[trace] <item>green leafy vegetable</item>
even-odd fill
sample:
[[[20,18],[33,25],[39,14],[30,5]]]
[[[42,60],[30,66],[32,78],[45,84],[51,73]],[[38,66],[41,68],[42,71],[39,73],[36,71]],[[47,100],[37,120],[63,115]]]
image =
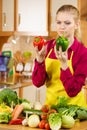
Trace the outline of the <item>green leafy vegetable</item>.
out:
[[[51,106],[51,109],[55,109],[57,112],[58,113],[54,113],[50,115],[49,116],[49,121],[48,119],[50,126],[50,128],[53,130],[58,130],[60,127],[63,128],[61,127],[66,128],[72,128],[74,126],[75,122],[75,120],[79,120],[78,119],[82,121],[83,120],[87,120],[87,108],[82,107],[77,105],[71,104],[69,102],[70,99],[64,96],[61,96],[57,97],[57,102],[56,104]],[[61,126],[60,124],[61,121]]]
[[[12,117],[10,112],[0,112],[0,123],[8,123],[11,119]]]
[[[62,106],[64,107],[65,105],[66,107],[69,101],[70,100],[66,97],[64,96],[60,96],[58,97],[57,98],[58,103],[57,101],[57,103],[59,107],[63,107]]]
[[[79,108],[76,113],[77,114],[77,118],[80,120],[87,120],[87,108],[85,108],[79,107]]]
[[[50,114],[48,119],[50,127],[52,130],[59,130],[61,127],[62,123],[60,115],[57,113],[54,113]]]
[[[52,105],[51,108],[56,109],[59,113],[59,109],[62,110],[60,109],[61,107],[64,112],[67,108],[69,100],[67,97],[63,96],[59,96],[57,97],[57,101],[56,105]]]
[[[5,103],[7,105],[11,107],[13,101],[13,105],[19,104],[18,103],[18,97],[16,92],[11,89],[7,88],[5,88],[1,91],[0,92],[0,104]]]
[[[22,104],[24,107],[24,109],[31,109],[32,108],[32,104],[27,102],[23,102]]]
[[[30,103],[30,101],[24,98],[19,98],[19,104],[26,103],[24,102],[29,103]]]
[[[58,97],[57,98],[57,104],[56,105],[52,105],[51,108],[56,109],[58,113],[62,114],[60,115],[65,115],[63,114],[68,115],[74,117],[76,116],[76,111],[78,110],[79,106],[75,105],[69,104],[69,98],[68,98],[64,96],[60,96]]]

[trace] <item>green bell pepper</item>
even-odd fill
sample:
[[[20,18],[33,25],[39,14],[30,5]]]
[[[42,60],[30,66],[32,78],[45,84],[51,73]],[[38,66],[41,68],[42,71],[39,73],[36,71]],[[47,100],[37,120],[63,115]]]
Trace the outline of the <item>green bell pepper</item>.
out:
[[[69,43],[68,39],[63,36],[59,37],[56,39],[56,49],[59,50],[59,46],[63,47],[62,48],[63,53],[64,52],[64,50],[65,52],[68,47]]]

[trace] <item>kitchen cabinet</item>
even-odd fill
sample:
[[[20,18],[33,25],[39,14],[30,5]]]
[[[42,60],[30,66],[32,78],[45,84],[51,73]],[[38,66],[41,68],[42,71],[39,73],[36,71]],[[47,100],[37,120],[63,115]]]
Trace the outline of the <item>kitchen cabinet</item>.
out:
[[[0,29],[0,36],[5,36],[3,35],[7,36],[11,34],[12,34],[12,33],[14,30],[14,0],[0,0],[0,8],[1,6],[0,13],[0,22],[1,20]]]
[[[27,32],[27,34],[34,35],[41,35],[45,36],[43,35],[47,36],[48,34],[48,0],[42,0],[44,1],[38,0],[35,3],[35,0],[18,0],[17,5],[18,3],[17,8],[18,8],[17,11],[18,9],[17,16],[18,14],[17,19],[18,17],[17,21],[18,19],[17,24],[17,30],[15,31],[20,32]]]
[[[14,0],[2,0],[2,31],[14,31]]]
[[[34,0],[30,1],[31,0],[0,0],[0,36],[4,36],[9,36],[13,34],[13,30],[17,32],[15,33],[22,35],[22,34],[27,35],[37,35],[37,33],[40,34],[44,35],[48,35],[52,37],[56,36],[57,32],[56,34],[55,19],[55,15],[58,8],[60,6],[63,4],[71,4],[75,5],[79,9],[81,16],[81,26],[82,36],[82,40],[85,45],[87,45],[87,36],[86,38],[87,32],[87,28],[86,30],[87,24],[87,0],[81,1],[83,0],[71,0],[73,1],[67,0],[60,0],[62,1],[56,0],[43,0],[45,1],[37,0],[36,4]],[[2,11],[9,12],[8,17],[8,21],[11,20],[10,22],[10,27],[8,24],[7,28],[5,25],[2,29]],[[6,1],[6,4],[2,6],[2,2],[5,3]],[[10,13],[10,17],[9,19],[9,15]],[[0,37],[0,41],[1,41],[1,37]],[[12,27],[13,25],[14,24],[14,27]],[[9,11],[6,10],[10,9],[9,10]],[[2,9],[3,6],[3,11]],[[9,4],[9,8],[8,6]],[[11,15],[12,14],[14,15]]]
[[[84,0],[84,3],[82,0],[78,0],[78,8],[80,12],[81,26],[82,40],[82,41],[85,45],[87,48],[87,0]]]

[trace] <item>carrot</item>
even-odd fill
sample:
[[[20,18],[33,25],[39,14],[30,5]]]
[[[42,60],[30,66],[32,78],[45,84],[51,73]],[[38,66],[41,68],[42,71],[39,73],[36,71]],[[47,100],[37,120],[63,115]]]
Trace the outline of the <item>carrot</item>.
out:
[[[17,107],[20,105],[17,104],[13,110],[12,113],[12,118],[14,116],[15,112],[17,109]]]
[[[17,119],[23,110],[24,108],[22,104],[17,104],[19,105],[16,105],[12,113],[12,120],[13,120]]]

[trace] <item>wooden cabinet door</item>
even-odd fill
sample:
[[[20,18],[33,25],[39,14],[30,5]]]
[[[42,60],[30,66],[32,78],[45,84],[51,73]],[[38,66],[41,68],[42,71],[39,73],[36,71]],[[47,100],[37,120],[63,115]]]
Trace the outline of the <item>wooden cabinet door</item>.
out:
[[[2,0],[2,31],[14,31],[14,0]]]
[[[48,35],[48,11],[47,4],[48,6],[48,0],[37,0],[35,3],[35,0],[18,0],[18,24],[17,31],[22,32],[29,32],[30,35]]]

